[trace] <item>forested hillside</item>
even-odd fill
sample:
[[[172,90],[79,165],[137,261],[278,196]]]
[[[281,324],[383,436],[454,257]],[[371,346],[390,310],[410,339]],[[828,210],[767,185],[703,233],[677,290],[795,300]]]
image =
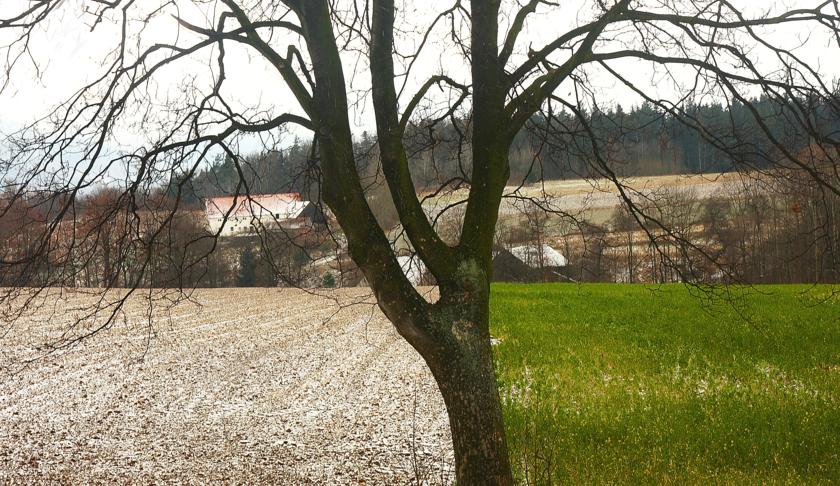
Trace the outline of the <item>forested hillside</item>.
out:
[[[618,176],[641,176],[732,171],[737,168],[752,170],[765,168],[784,160],[786,151],[794,154],[806,148],[811,142],[806,135],[792,128],[791,120],[804,118],[840,136],[840,122],[826,106],[805,99],[785,106],[764,97],[747,105],[735,102],[726,106],[720,103],[700,104],[687,103],[669,113],[650,102],[628,109],[619,106],[587,113],[583,120],[567,112],[538,114],[517,136],[510,153],[511,184],[547,180],[570,179],[602,175],[593,163],[591,136],[605,142],[611,151],[606,155]],[[203,197],[239,193],[301,192],[313,198],[318,178],[318,163],[311,142],[295,138],[294,142],[275,150],[253,153],[236,163],[229,157],[220,157],[204,168],[186,184],[183,199],[188,204],[196,204]],[[468,181],[470,175],[468,136],[471,119],[450,117],[444,120],[425,119],[409,127],[408,145],[411,169],[418,191],[436,188],[441,185]],[[364,131],[356,141],[357,158],[370,184],[379,180],[376,141]],[[699,133],[693,126],[703,127]]]

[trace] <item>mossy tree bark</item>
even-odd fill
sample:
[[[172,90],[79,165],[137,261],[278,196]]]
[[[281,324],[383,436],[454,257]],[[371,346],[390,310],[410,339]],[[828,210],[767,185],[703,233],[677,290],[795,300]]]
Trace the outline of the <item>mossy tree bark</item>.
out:
[[[512,480],[501,405],[494,368],[489,330],[489,281],[486,273],[480,266],[467,264],[458,269],[461,275],[460,284],[456,288],[442,289],[441,299],[435,305],[431,313],[439,333],[435,339],[437,346],[432,349],[419,349],[429,366],[437,382],[447,408],[453,442],[458,484],[474,485],[483,484],[512,485]]]

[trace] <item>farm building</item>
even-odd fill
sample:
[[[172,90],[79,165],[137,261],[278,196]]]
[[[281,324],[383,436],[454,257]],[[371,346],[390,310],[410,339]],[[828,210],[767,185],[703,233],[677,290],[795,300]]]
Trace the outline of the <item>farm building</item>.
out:
[[[299,193],[283,193],[279,194],[271,194],[234,197],[217,197],[205,199],[205,209],[209,231],[223,236],[236,236],[253,234],[260,230],[302,230],[325,224],[326,218],[318,206],[312,202],[303,200]]]
[[[402,270],[412,285],[417,286],[423,285],[425,282],[424,278],[426,277],[427,269],[423,261],[416,255],[405,255],[403,256],[398,256],[397,260]]]
[[[563,271],[569,264],[566,257],[550,246],[544,245],[524,245],[500,250],[495,253],[493,260],[493,275],[495,281],[520,282],[535,282],[568,280]]]

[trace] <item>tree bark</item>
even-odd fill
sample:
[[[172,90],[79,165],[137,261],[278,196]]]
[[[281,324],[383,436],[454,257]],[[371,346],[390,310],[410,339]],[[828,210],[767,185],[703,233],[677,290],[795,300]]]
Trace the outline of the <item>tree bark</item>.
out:
[[[488,348],[477,353],[467,351],[459,357],[460,365],[450,366],[434,374],[446,405],[453,439],[457,484],[466,486],[477,485],[513,485],[507,447],[501,406],[488,339],[485,343],[470,343],[467,347],[474,349]]]
[[[341,60],[330,20],[329,4],[325,1],[290,2],[299,17],[310,55],[315,85],[310,105],[319,145],[323,200],[333,211],[346,236],[350,254],[367,279],[382,310],[403,337],[423,356],[435,377],[447,407],[453,439],[457,485],[512,485],[512,478],[505,437],[501,405],[495,379],[489,333],[489,289],[492,239],[500,201],[508,173],[507,154],[510,140],[498,141],[504,101],[500,78],[503,72],[495,57],[498,2],[476,3],[480,19],[478,58],[490,63],[491,78],[476,84],[476,121],[473,147],[483,147],[473,159],[473,177],[467,219],[474,223],[457,248],[449,248],[434,232],[414,192],[401,139],[391,57],[393,4],[389,1],[376,2],[372,68],[377,127],[384,171],[402,221],[415,247],[438,281],[441,297],[438,303],[429,304],[408,281],[397,261],[394,251],[367,204],[355,163]]]
[[[435,309],[439,327],[447,335],[437,341],[445,343],[430,354],[422,352],[435,378],[447,408],[453,443],[457,482],[458,486],[487,485],[513,485],[505,433],[501,403],[496,378],[487,319],[488,299],[469,297],[459,303],[449,303]]]

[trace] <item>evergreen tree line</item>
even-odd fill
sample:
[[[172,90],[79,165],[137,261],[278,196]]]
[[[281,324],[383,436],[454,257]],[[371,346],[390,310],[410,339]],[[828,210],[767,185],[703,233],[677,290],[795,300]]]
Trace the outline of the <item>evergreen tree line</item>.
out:
[[[511,184],[600,176],[602,172],[595,163],[594,145],[619,177],[726,172],[739,169],[760,170],[777,166],[782,158],[778,145],[795,154],[809,146],[811,139],[790,120],[808,117],[813,128],[821,133],[840,134],[840,112],[835,105],[840,104],[839,97],[828,101],[798,100],[781,102],[764,97],[744,103],[687,104],[667,110],[646,102],[627,111],[620,105],[604,110],[598,109],[576,116],[567,111],[538,114],[516,137],[510,152]],[[188,180],[182,193],[184,204],[199,206],[202,198],[225,195],[298,192],[317,200],[318,162],[311,141],[296,139],[289,147],[246,155],[235,162],[230,156],[219,157]],[[443,185],[453,185],[470,180],[469,118],[450,118],[446,120],[421,120],[408,127],[407,146],[410,168],[418,191],[433,190]],[[364,131],[356,142],[357,162],[364,179],[373,186],[382,181],[375,139]],[[173,196],[178,180],[176,176],[169,191]]]

